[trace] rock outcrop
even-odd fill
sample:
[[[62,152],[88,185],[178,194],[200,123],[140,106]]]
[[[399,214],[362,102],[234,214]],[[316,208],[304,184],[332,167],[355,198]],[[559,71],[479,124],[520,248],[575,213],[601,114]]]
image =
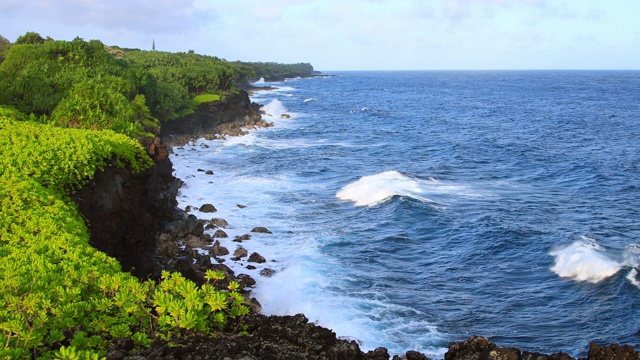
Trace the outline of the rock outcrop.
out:
[[[157,244],[156,239],[164,223],[174,219],[177,205],[176,198],[177,192],[182,183],[172,175],[172,166],[166,147],[157,139],[146,147],[155,164],[151,169],[141,173],[134,173],[130,169],[117,167],[114,158],[111,166],[97,172],[91,182],[83,188],[72,193],[71,197],[86,220],[90,233],[90,242],[92,246],[119,260],[124,271],[128,271],[140,278],[146,278],[155,275],[155,255]]]
[[[262,119],[259,109],[259,105],[251,103],[247,92],[242,90],[238,93],[226,95],[224,99],[201,104],[195,112],[184,118],[171,121],[163,124],[161,133],[164,142],[169,145],[174,146],[184,145],[191,140],[200,138],[213,139],[226,135],[241,135],[246,133],[245,128],[265,127],[271,125]]]

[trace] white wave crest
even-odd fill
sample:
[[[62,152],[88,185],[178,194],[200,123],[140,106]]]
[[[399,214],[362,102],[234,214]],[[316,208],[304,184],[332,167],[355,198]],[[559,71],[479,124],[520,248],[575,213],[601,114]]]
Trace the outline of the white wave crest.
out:
[[[424,182],[418,179],[406,176],[396,171],[387,171],[374,175],[364,176],[358,180],[343,187],[336,195],[341,200],[353,201],[356,206],[374,206],[385,202],[395,196],[408,196],[426,202],[433,202],[424,196]]]
[[[265,113],[265,115],[278,118],[279,117],[283,114],[287,112],[287,110],[280,100],[276,99],[273,99],[268,103],[262,106],[261,108]]]
[[[265,82],[265,81],[264,77],[259,77],[261,78],[252,84],[264,84]]]
[[[317,100],[314,98],[308,98],[304,100],[304,103],[308,103],[309,102]]]
[[[637,271],[634,267],[629,273],[626,278],[630,281],[630,283],[638,288],[640,288],[640,283],[637,279],[637,275],[638,275]]]
[[[572,279],[576,281],[585,281],[593,283],[598,283],[616,274],[624,265],[609,257],[604,249],[596,243],[594,239],[584,237],[579,241],[575,242],[567,246],[560,247],[552,250],[549,254],[555,257],[555,263],[550,269],[560,277]]]

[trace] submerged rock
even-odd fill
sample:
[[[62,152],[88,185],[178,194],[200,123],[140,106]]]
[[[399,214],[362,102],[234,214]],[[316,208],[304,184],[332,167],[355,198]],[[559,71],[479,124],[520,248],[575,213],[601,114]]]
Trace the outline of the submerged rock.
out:
[[[240,236],[236,236],[233,241],[236,242],[240,242],[252,239],[250,234],[244,234]]]
[[[273,276],[276,272],[275,270],[268,268],[264,268],[266,269],[262,269],[259,274],[265,277],[269,277]]]

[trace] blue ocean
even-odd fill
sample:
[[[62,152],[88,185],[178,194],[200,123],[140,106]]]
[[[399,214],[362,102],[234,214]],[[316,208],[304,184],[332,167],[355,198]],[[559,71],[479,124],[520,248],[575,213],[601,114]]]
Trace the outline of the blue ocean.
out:
[[[323,77],[256,84],[277,89],[252,93],[252,100],[263,105],[264,118],[275,123],[273,127],[251,131],[249,135],[221,140],[199,140],[174,150],[175,175],[186,182],[178,198],[181,208],[211,203],[219,209],[215,216],[229,221],[228,238],[220,240],[232,253],[238,245],[264,256],[268,262],[259,264],[226,259],[225,264],[259,281],[253,292],[267,314],[304,314],[312,321],[329,328],[342,337],[358,341],[366,351],[384,345],[393,355],[412,349],[441,359],[449,343],[482,334],[499,345],[546,353],[564,351],[573,356],[585,356],[590,341],[640,346],[640,245],[640,72],[590,71],[417,71],[413,72],[335,72]],[[252,234],[252,239],[239,244],[231,239],[248,232],[255,226],[265,226],[274,234]],[[270,277],[259,275],[266,267],[276,272]],[[196,169],[213,169],[213,177]],[[192,212],[207,221],[212,215]]]

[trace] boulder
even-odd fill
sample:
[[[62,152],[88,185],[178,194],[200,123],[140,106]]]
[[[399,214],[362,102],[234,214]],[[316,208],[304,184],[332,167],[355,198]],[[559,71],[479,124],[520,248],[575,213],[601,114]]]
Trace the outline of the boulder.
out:
[[[191,231],[190,234],[195,236],[200,237],[204,234],[204,225],[202,221],[198,221],[194,227]]]
[[[238,282],[241,286],[242,288],[250,286],[254,286],[256,283],[256,281],[250,276],[246,274],[239,274],[236,278]]]
[[[244,248],[242,247],[238,247],[234,252],[234,257],[238,258],[247,257],[248,255],[248,251]]]
[[[235,237],[234,242],[240,242],[252,239],[250,234],[243,234],[245,235],[237,236]]]
[[[284,113],[280,115],[280,118],[283,119],[291,119],[291,116],[288,114]]]
[[[198,237],[191,235],[189,235],[186,240],[185,243],[189,248],[200,248],[206,245],[207,243],[206,241]]]
[[[254,227],[251,231],[251,232],[260,233],[265,233],[272,234],[271,230],[270,232],[266,227]]]
[[[229,250],[225,247],[221,245],[219,241],[216,240],[213,244],[209,252],[210,255],[215,257],[227,255],[229,254]]]
[[[217,209],[211,204],[203,204],[199,209],[199,211],[206,213],[212,213],[217,211]]]
[[[216,227],[227,228],[229,225],[227,221],[223,219],[219,218],[212,218],[209,223],[214,227]]]
[[[228,238],[228,236],[226,232],[222,230],[218,230],[214,233],[213,238]]]
[[[260,275],[267,277],[270,277],[274,275],[276,271],[272,269],[268,268],[267,268],[260,270]]]
[[[214,175],[214,172],[212,170],[208,170],[204,173],[207,175]]]
[[[250,262],[261,263],[265,263],[266,261],[266,259],[258,253],[257,252],[253,252],[249,257],[248,261]]]

